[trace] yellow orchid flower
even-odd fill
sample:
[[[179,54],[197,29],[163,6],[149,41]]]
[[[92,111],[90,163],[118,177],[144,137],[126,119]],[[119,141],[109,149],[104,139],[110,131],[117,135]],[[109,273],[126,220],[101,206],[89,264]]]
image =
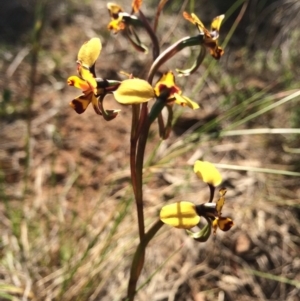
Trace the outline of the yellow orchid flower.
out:
[[[192,202],[179,202],[167,205],[162,208],[160,214],[160,220],[164,223],[174,227],[186,230],[187,234],[195,240],[201,242],[205,242],[211,234],[211,230],[212,228],[215,235],[218,227],[223,231],[227,231],[231,229],[234,224],[231,218],[222,216],[222,210],[225,203],[225,195],[227,191],[225,187],[219,190],[219,200],[215,203],[212,202],[214,196],[215,186],[220,184],[222,180],[220,173],[217,170],[211,163],[199,160],[195,162],[194,169],[199,178],[209,185],[211,193],[209,202],[195,206]],[[201,215],[206,219],[207,223],[200,231],[195,232],[189,229],[199,225]]]
[[[122,9],[122,7],[117,4],[109,2],[108,4],[107,2],[107,7],[111,20],[108,25],[107,28],[112,31],[115,34],[125,29],[128,24],[127,24],[126,20],[135,19],[135,17],[134,16],[127,13]],[[132,13],[137,13],[139,10],[142,4],[142,0],[133,0],[132,5]]]
[[[158,98],[159,97],[166,94],[168,102],[172,104],[174,102],[179,105],[183,106],[187,106],[194,110],[199,108],[198,104],[187,97],[182,95],[182,91],[181,90],[175,83],[175,78],[174,73],[170,71],[164,74],[163,74],[161,78],[159,79],[154,88],[155,94]]]
[[[187,233],[196,240],[202,242],[206,241],[210,234],[209,228],[212,228],[215,235],[217,228],[221,229],[223,231],[227,231],[231,229],[234,224],[232,219],[228,217],[221,217],[221,211],[225,203],[225,199],[226,189],[222,187],[219,192],[220,193],[220,197],[216,203],[205,203],[200,205],[196,205],[190,202],[183,201],[167,205],[163,207],[160,212],[160,218],[163,223],[167,224],[176,228],[184,229],[188,230]],[[208,224],[199,232],[194,232],[190,231],[190,229],[198,225],[200,221],[201,215],[207,220]]]
[[[225,16],[226,15],[221,15],[214,18],[211,24],[211,30],[206,29],[205,27],[198,17],[193,13],[191,15],[184,11],[183,16],[184,18],[194,24],[198,29],[200,33],[200,34],[204,36],[204,45],[210,50],[210,54],[216,59],[220,59],[220,57],[224,54],[224,50],[220,47],[218,45],[219,32],[221,24]]]
[[[125,22],[124,24],[122,13],[124,12],[122,8],[118,5],[114,3],[109,3],[111,2],[107,3],[107,9],[108,9],[111,20],[107,26],[108,29],[113,31],[114,34],[118,33],[120,31],[125,29]]]
[[[222,177],[221,175],[214,165],[210,163],[211,162],[197,160],[194,165],[194,171],[198,177],[199,178],[204,182],[215,187],[222,183]]]
[[[132,14],[139,11],[142,1],[140,0],[134,0],[132,4],[132,11],[130,14],[124,11],[118,4],[112,3],[107,3],[107,8],[111,19],[108,25],[107,24],[107,29],[111,31],[115,34],[121,31],[123,31],[125,35],[136,50],[144,53],[148,52],[147,46],[143,45],[138,35],[135,30],[135,28],[140,27],[144,27],[144,23],[137,17]]]
[[[67,82],[69,86],[73,86],[82,90],[83,94],[80,95],[71,101],[70,105],[78,114],[82,114],[87,108],[90,103],[92,103],[95,111],[98,114],[102,114],[101,113],[98,107],[97,92],[97,87],[96,76],[94,70],[94,66],[97,59],[100,54],[102,47],[101,42],[99,38],[93,38],[83,44],[80,49],[78,53],[77,64],[77,71],[80,76],[72,76],[68,78]]]
[[[185,202],[181,201],[183,202],[179,202],[167,205],[163,207],[162,208],[160,212],[160,217],[161,221],[167,224],[177,228],[184,229],[190,229],[195,226],[200,222],[200,216],[197,214],[196,207],[193,203],[189,202]]]

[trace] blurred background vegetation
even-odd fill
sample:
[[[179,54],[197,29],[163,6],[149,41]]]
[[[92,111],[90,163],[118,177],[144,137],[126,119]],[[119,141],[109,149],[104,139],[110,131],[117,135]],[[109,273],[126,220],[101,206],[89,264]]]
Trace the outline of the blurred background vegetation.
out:
[[[201,105],[201,110],[193,112],[177,109],[174,130],[169,140],[159,142],[157,127],[152,126],[145,175],[145,210],[147,227],[154,222],[162,205],[180,199],[201,203],[207,200],[208,193],[192,172],[192,165],[196,159],[210,160],[220,168],[228,194],[225,215],[234,218],[235,227],[229,233],[219,233],[204,244],[193,243],[182,231],[165,227],[151,243],[146,256],[146,265],[140,281],[140,290],[135,300],[229,300],[277,300],[300,301],[300,198],[299,178],[300,174],[300,92],[299,88],[300,74],[299,26],[300,4],[299,0],[248,0],[180,1],[168,0],[159,22],[158,34],[162,49],[186,35],[196,35],[195,28],[182,18],[182,11],[194,12],[207,26],[216,15],[226,13],[226,18],[221,30],[220,41],[225,47],[225,54],[218,63],[207,57],[197,73],[187,78],[179,78],[178,82],[186,94]],[[130,110],[123,108],[117,119],[107,123],[90,110],[79,116],[67,105],[78,93],[66,86],[66,78],[76,73],[76,55],[82,43],[93,36],[100,36],[104,47],[96,65],[97,74],[103,78],[120,79],[120,69],[142,78],[146,74],[152,58],[135,52],[122,35],[113,36],[106,29],[109,17],[103,0],[2,0],[0,6],[0,281],[0,300],[122,300],[127,284],[130,264],[138,238],[128,167]],[[197,54],[188,50],[177,56],[160,70],[190,65]],[[154,19],[158,1],[144,0],[142,11],[150,20]],[[131,1],[117,1],[129,13]],[[145,45],[151,41],[140,32]],[[106,102],[116,108],[112,98]]]

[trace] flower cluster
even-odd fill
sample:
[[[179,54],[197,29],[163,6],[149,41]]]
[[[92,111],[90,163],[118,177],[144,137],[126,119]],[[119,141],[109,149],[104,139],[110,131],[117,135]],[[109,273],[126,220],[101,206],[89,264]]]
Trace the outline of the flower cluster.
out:
[[[164,104],[169,106],[174,103],[194,109],[200,108],[198,104],[187,97],[182,95],[182,90],[176,85],[174,73],[171,71],[164,73],[154,86],[151,86],[152,78],[162,64],[184,48],[197,45],[201,45],[201,51],[197,59],[192,68],[184,70],[176,69],[180,76],[187,76],[195,72],[203,60],[205,53],[204,49],[207,47],[214,58],[219,59],[224,52],[222,48],[218,46],[219,29],[224,15],[219,16],[214,19],[211,26],[211,31],[207,30],[195,14],[190,15],[184,11],[183,17],[197,26],[200,35],[192,38],[188,37],[182,39],[164,51],[161,55],[157,55],[150,69],[147,81],[132,77],[121,82],[117,80],[109,80],[96,77],[95,66],[96,61],[101,51],[102,45],[99,38],[93,38],[83,44],[78,53],[77,68],[77,72],[79,76],[70,76],[67,81],[69,86],[73,86],[82,90],[82,94],[72,100],[70,104],[73,109],[79,114],[83,113],[91,102],[96,113],[103,116],[107,121],[115,118],[120,110],[105,110],[103,106],[103,100],[107,93],[113,93],[117,101],[122,104],[128,105],[144,103],[152,99],[157,99],[164,100]],[[108,25],[108,29],[116,33],[121,31],[125,33],[132,45],[138,50],[146,52],[146,48],[140,41],[135,31],[135,27],[143,27],[147,30],[155,45],[157,44],[157,39],[154,33],[149,30],[149,25],[144,17],[141,20],[132,14],[139,11],[141,16],[144,16],[139,10],[142,1],[133,1],[132,10],[131,14],[124,12],[122,8],[118,5],[113,3],[108,3],[107,6],[111,20]],[[154,49],[153,52],[158,52],[160,49]]]
[[[115,118],[120,110],[104,110],[103,105],[103,99],[107,93],[113,93],[117,102],[124,105],[132,105],[147,102],[153,99],[162,98],[167,106],[175,103],[182,106],[187,106],[193,109],[199,108],[199,105],[187,97],[182,95],[182,90],[176,85],[174,73],[170,71],[162,75],[153,88],[147,81],[136,78],[129,78],[121,82],[113,80],[106,80],[96,77],[95,68],[95,63],[101,51],[101,42],[99,38],[93,38],[83,44],[78,53],[77,68],[78,76],[70,76],[67,81],[69,86],[73,86],[82,90],[82,94],[72,100],[69,105],[79,114],[83,114],[91,102],[94,109],[97,114],[102,115],[108,120]]]
[[[152,84],[153,79],[163,64],[186,47],[200,46],[200,52],[192,67],[184,70],[176,69],[179,76],[188,76],[195,72],[203,61],[207,48],[213,58],[219,60],[225,51],[218,45],[219,31],[224,15],[220,15],[213,19],[210,30],[206,29],[198,17],[193,13],[184,12],[183,17],[195,25],[200,33],[196,36],[182,38],[173,44],[160,54],[158,39],[155,32],[156,26],[152,28],[140,9],[142,0],[133,0],[131,13],[127,13],[118,5],[114,3],[107,3],[110,19],[107,28],[115,34],[122,32],[136,49],[145,53],[147,49],[141,42],[136,32],[137,26],[145,29],[152,41],[153,49],[153,62],[149,70],[147,80],[136,78],[131,74],[123,81],[98,78],[95,71],[95,64],[101,52],[102,46],[100,39],[95,37],[83,44],[78,52],[77,65],[77,76],[70,76],[67,81],[69,86],[73,86],[81,90],[82,94],[72,100],[69,105],[79,114],[84,113],[91,102],[96,113],[103,116],[105,120],[112,120],[117,116],[120,110],[105,110],[103,104],[104,99],[107,94],[112,94],[117,102],[123,105],[136,105],[143,104],[142,109],[137,105],[133,111],[140,110],[137,116],[141,116],[132,126],[135,136],[132,136],[132,146],[136,148],[140,133],[144,131],[145,138],[150,125],[154,120],[158,119],[161,137],[166,140],[171,128],[173,115],[172,110],[174,104],[188,107],[194,110],[199,108],[199,104],[183,95],[181,88],[176,85],[174,72],[170,70],[163,73],[156,83]],[[229,218],[222,216],[222,209],[225,202],[226,188],[221,188],[219,192],[220,196],[216,203],[213,203],[215,188],[222,183],[222,177],[215,167],[210,162],[197,161],[194,166],[194,171],[199,178],[207,184],[210,190],[210,197],[208,202],[198,205],[188,202],[180,202],[164,206],[160,213],[160,219],[165,223],[175,227],[185,229],[191,237],[199,241],[206,241],[211,233],[212,228],[214,233],[218,228],[224,231],[230,230],[234,222]],[[199,232],[191,232],[192,227],[199,226],[201,216],[206,219],[207,225]],[[132,157],[130,162],[132,163],[131,171],[135,180],[137,168],[133,165],[139,161]],[[161,113],[165,106],[169,114],[165,127]],[[132,156],[144,156],[144,151],[142,147],[139,154],[136,149]],[[150,100],[154,101],[148,112],[147,104]],[[143,189],[140,187],[136,188],[133,182],[134,191]],[[139,17],[135,16],[134,13],[139,13]],[[139,166],[140,171],[143,166]]]

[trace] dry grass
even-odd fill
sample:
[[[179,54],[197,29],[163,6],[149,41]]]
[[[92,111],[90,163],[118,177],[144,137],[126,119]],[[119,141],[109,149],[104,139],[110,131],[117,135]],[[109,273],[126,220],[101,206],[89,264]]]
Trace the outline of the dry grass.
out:
[[[73,1],[64,8],[65,18],[58,18],[59,23],[47,23],[41,41],[34,97],[31,110],[30,165],[26,167],[27,124],[25,100],[29,92],[31,63],[26,49],[30,49],[30,45],[22,43],[15,46],[8,44],[0,47],[0,86],[4,96],[0,102],[1,117],[0,170],[0,300],[90,300],[121,300],[126,291],[130,264],[138,239],[136,216],[131,192],[128,163],[130,111],[123,108],[117,119],[108,123],[100,119],[90,109],[80,117],[67,105],[77,92],[65,86],[66,78],[75,72],[75,61],[78,48],[87,38],[97,35],[104,41],[104,48],[97,64],[97,71],[102,77],[116,78],[120,69],[142,76],[149,61],[147,57],[137,57],[122,36],[112,37],[105,30],[108,18],[105,6],[101,1],[88,1],[81,5]],[[178,119],[177,130],[168,141],[158,142],[157,127],[152,127],[149,154],[157,147],[149,166],[145,169],[145,211],[147,228],[154,222],[161,207],[165,203],[183,199],[200,203],[207,201],[208,191],[192,173],[191,163],[200,158],[228,166],[221,170],[228,193],[224,215],[230,215],[234,220],[235,226],[230,232],[217,234],[204,244],[195,243],[181,231],[164,227],[151,243],[147,251],[145,268],[139,282],[140,288],[136,300],[186,301],[233,300],[275,300],[300,301],[300,246],[299,133],[263,134],[248,135],[245,131],[231,136],[229,130],[299,128],[299,90],[295,90],[300,75],[275,60],[266,65],[246,48],[233,49],[229,46],[220,64],[212,68],[200,91],[195,91],[194,99],[202,104],[202,110],[192,113],[184,111]],[[188,95],[210,63],[207,60],[195,77],[179,80]],[[173,16],[169,12],[162,15],[160,28],[170,28]],[[258,168],[296,172],[292,175],[258,172]],[[154,15],[154,7],[145,1],[147,14]],[[295,63],[295,56],[289,56],[287,66]],[[169,37],[173,40],[180,32],[174,30]],[[187,58],[179,58],[173,62],[179,65]],[[184,20],[178,20],[184,34]],[[28,173],[26,191],[24,177]],[[275,53],[276,49],[271,48],[268,53]],[[243,169],[234,171],[233,165]],[[123,8],[130,7],[127,1]]]

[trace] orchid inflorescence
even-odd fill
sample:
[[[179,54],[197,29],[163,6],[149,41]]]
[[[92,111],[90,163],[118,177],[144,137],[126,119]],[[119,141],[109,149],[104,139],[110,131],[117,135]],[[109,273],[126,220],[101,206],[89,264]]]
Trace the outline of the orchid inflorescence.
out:
[[[148,243],[164,223],[177,228],[185,229],[192,238],[203,243],[211,235],[211,228],[215,234],[217,228],[226,231],[232,227],[233,221],[229,218],[222,216],[222,209],[225,202],[226,188],[220,189],[218,202],[213,203],[215,189],[222,181],[221,175],[211,163],[197,160],[194,166],[195,174],[207,184],[210,190],[210,196],[209,201],[198,205],[184,201],[164,206],[161,210],[159,220],[145,233],[143,199],[143,167],[144,157],[150,126],[157,119],[161,139],[167,139],[171,130],[174,104],[185,106],[194,110],[199,109],[199,104],[183,94],[182,90],[176,83],[176,76],[189,76],[197,71],[204,59],[207,48],[214,59],[219,60],[225,51],[218,44],[220,26],[225,15],[220,15],[213,19],[210,30],[208,30],[194,13],[183,12],[183,17],[195,25],[198,30],[198,35],[182,38],[160,53],[159,41],[156,32],[159,16],[166,1],[161,1],[158,6],[154,25],[151,26],[141,10],[142,0],[133,0],[131,13],[126,12],[116,3],[107,3],[110,19],[107,28],[115,34],[123,34],[135,49],[145,54],[149,52],[147,47],[141,42],[138,33],[140,29],[145,30],[152,42],[152,62],[146,79],[137,78],[131,73],[123,80],[104,79],[96,76],[95,63],[101,52],[102,46],[100,39],[95,37],[84,43],[79,50],[77,60],[77,75],[70,76],[67,81],[69,86],[73,86],[81,90],[82,94],[72,100],[69,105],[79,114],[84,113],[91,102],[95,112],[107,121],[112,120],[118,116],[121,110],[106,110],[104,106],[104,99],[110,93],[119,104],[131,106],[133,115],[131,127],[130,148],[130,161],[131,178],[137,211],[140,242],[133,260],[128,288],[127,299],[133,301],[136,291],[136,284],[144,264],[145,250]],[[197,46],[201,49],[191,68],[185,69],[165,70],[154,85],[152,81],[164,64],[185,48]],[[201,216],[208,222],[200,231],[194,232],[192,228],[199,226]],[[166,123],[161,113],[164,107],[168,113]]]
[[[199,108],[199,105],[187,97],[182,95],[182,91],[175,83],[175,78],[174,73],[170,70],[163,74],[152,89],[151,84],[153,77],[158,70],[160,66],[184,48],[197,45],[201,47],[200,54],[192,68],[184,70],[176,69],[180,76],[187,76],[195,72],[198,68],[203,60],[205,53],[205,47],[209,49],[211,54],[215,59],[219,59],[223,55],[224,51],[217,43],[220,25],[225,15],[218,16],[213,20],[211,32],[207,30],[194,13],[190,15],[184,11],[183,17],[197,26],[199,31],[199,35],[182,39],[168,48],[160,55],[156,57],[150,69],[148,80],[137,79],[132,76],[128,79],[123,81],[103,79],[96,77],[95,68],[96,61],[101,52],[102,45],[99,38],[93,38],[83,44],[78,52],[77,69],[78,76],[72,76],[68,78],[68,85],[81,89],[83,93],[71,101],[70,106],[79,114],[83,113],[91,102],[96,113],[103,116],[106,120],[112,120],[117,116],[120,110],[105,110],[103,106],[103,101],[105,96],[110,93],[114,94],[116,99],[119,103],[127,105],[138,104],[163,96],[166,106],[175,103],[195,109]],[[141,1],[134,1],[132,6],[133,10],[131,14],[124,12],[119,5],[112,3],[107,4],[111,20],[108,25],[108,29],[116,33],[122,31],[137,50],[145,52],[147,48],[141,42],[136,32],[136,27],[143,27],[149,32],[149,25],[146,21],[140,10]],[[140,19],[132,14],[139,11],[143,17]],[[153,36],[156,37],[154,32],[151,32],[151,38],[157,41]],[[135,40],[131,39],[133,34]]]

